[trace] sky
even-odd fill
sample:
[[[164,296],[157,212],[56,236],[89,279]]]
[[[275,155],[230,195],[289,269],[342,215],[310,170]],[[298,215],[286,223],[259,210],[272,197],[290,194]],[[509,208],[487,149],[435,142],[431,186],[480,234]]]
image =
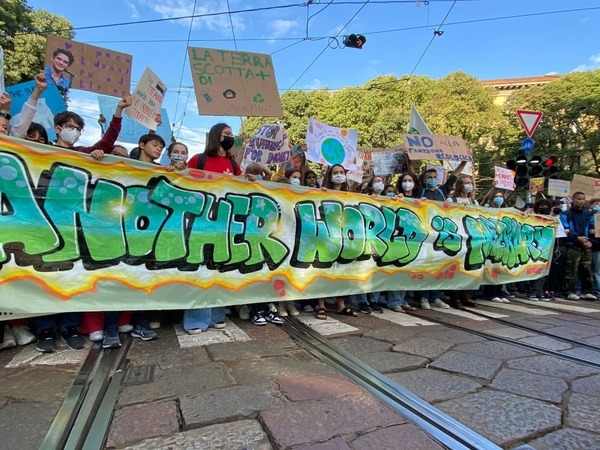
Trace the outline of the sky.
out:
[[[67,18],[77,32],[74,40],[133,55],[132,90],[146,67],[150,67],[168,87],[163,106],[167,110],[175,137],[188,145],[191,154],[204,151],[204,135],[216,122],[226,121],[236,133],[240,131],[242,118],[203,116],[198,114],[187,51],[188,46],[264,53],[272,55],[280,95],[289,90],[340,89],[344,87],[359,86],[380,75],[423,75],[439,79],[456,70],[462,70],[482,80],[567,73],[600,68],[600,41],[597,31],[600,20],[600,3],[596,0],[445,0],[416,1],[400,0],[312,0],[305,2],[298,0],[149,0],[65,1],[29,0],[28,4],[35,9],[44,9]],[[69,109],[85,117],[86,127],[80,142],[85,145],[95,142],[99,136],[97,95],[71,88]],[[362,49],[342,48],[343,37],[351,33],[364,35],[367,39]],[[135,23],[156,19],[170,19],[151,23]],[[173,19],[193,15],[194,19]],[[129,150],[135,145],[125,144]]]

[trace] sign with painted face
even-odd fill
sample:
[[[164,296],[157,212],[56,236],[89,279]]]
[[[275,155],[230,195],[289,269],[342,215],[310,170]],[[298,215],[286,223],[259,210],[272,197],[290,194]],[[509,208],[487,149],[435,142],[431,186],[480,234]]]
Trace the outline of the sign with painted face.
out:
[[[282,117],[283,111],[276,81],[274,68],[271,56],[267,54],[254,53],[239,51],[188,47],[188,52],[199,115],[230,116],[249,116]]]
[[[132,59],[131,55],[104,48],[98,47],[64,38],[48,35],[45,48],[46,82],[50,84],[54,84],[60,89],[66,90],[70,88],[99,93],[121,98],[124,94],[130,94]]]
[[[540,278],[548,273],[555,237],[555,219],[523,214],[515,209],[468,207],[455,204],[409,199],[395,200],[347,192],[324,191],[279,183],[252,183],[242,178],[192,169],[182,173],[168,172],[159,166],[109,155],[99,162],[85,154],[53,148],[0,136],[0,191],[3,213],[0,217],[0,311],[35,314],[74,311],[109,311],[157,309],[183,309],[336,296],[397,289],[474,289],[483,284],[496,284]]]

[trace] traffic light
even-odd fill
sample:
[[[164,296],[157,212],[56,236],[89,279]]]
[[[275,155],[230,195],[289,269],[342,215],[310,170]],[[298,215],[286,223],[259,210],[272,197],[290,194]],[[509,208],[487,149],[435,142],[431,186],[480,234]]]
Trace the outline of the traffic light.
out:
[[[358,34],[349,34],[351,35],[344,36],[343,44],[347,47],[352,48],[362,49],[362,46],[366,43],[366,39],[365,36]]]
[[[558,171],[558,167],[556,165],[557,161],[557,157],[555,156],[550,156],[542,162],[541,166],[542,164],[543,171],[542,173],[544,177],[548,178],[554,175]]]
[[[517,157],[514,161],[514,170],[510,167],[507,168],[515,171],[515,184],[519,187],[525,187],[529,185],[529,174],[528,161],[527,157],[524,152],[519,152]],[[509,161],[507,164],[508,167],[510,163],[512,163],[513,161]]]
[[[543,170],[542,164],[542,160],[541,156],[534,156],[530,158],[528,165],[528,174],[530,178],[533,178],[538,177],[542,174]]]

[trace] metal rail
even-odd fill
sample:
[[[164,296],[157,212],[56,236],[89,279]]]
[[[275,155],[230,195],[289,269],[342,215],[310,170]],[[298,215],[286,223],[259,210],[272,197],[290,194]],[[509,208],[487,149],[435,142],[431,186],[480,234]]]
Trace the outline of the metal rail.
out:
[[[439,410],[346,352],[340,349],[294,317],[287,317],[284,324],[284,329],[308,351],[316,357],[340,372],[379,398],[426,432],[443,445],[452,449],[501,449],[497,445]]]

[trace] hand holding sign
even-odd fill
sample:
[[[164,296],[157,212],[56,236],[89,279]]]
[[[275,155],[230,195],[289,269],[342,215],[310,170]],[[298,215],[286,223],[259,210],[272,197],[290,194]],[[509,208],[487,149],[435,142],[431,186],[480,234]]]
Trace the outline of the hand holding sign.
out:
[[[117,105],[114,116],[119,118],[122,117],[122,111],[126,108],[132,104],[132,98],[131,94],[125,94],[122,98],[117,104]]]

